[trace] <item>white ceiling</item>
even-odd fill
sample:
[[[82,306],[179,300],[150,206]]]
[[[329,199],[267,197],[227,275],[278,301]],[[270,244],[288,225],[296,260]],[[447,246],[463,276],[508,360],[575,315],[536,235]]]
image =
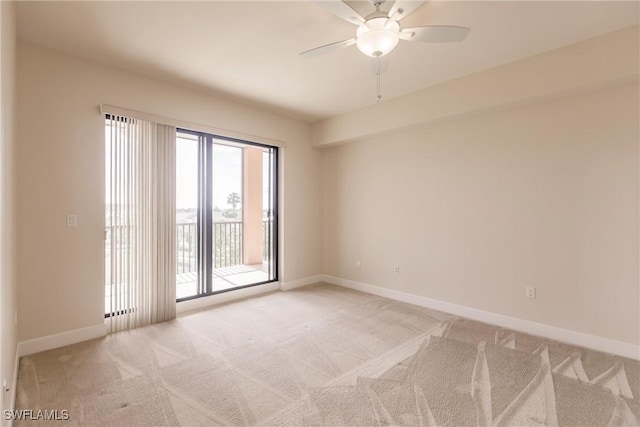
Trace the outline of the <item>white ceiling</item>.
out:
[[[375,104],[376,87],[371,59],[360,53],[355,46],[317,58],[301,58],[300,52],[325,44],[354,37],[356,27],[332,15],[312,1],[242,1],[176,2],[18,2],[18,35],[21,39],[155,78],[260,105],[309,122]],[[462,43],[436,45],[402,41],[386,58],[388,67],[382,75],[382,91],[384,99],[400,96],[439,83],[639,23],[639,2],[588,1],[559,2],[555,1],[476,1],[460,2],[448,0],[427,2],[401,22],[401,27],[440,24],[472,27],[469,37]],[[348,2],[364,15],[373,10],[368,2]],[[391,5],[388,1],[382,9],[388,9]]]

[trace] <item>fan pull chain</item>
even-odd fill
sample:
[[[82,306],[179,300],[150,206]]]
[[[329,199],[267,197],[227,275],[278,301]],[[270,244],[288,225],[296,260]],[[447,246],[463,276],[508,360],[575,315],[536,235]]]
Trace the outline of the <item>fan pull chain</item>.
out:
[[[379,103],[382,97],[381,95],[380,82],[380,55],[379,55],[375,58],[377,58],[377,92],[376,103]]]

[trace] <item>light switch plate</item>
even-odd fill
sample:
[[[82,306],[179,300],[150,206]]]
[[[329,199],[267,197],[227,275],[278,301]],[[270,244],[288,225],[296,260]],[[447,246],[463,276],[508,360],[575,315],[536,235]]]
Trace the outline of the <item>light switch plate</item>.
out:
[[[77,227],[78,223],[78,216],[74,214],[70,214],[68,215],[67,216],[67,227]]]

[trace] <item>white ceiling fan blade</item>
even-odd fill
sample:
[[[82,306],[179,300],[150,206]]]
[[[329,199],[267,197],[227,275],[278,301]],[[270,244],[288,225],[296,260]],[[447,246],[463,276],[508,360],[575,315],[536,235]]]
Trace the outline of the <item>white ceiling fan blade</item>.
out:
[[[424,4],[424,0],[397,0],[390,10],[388,16],[392,19],[398,21],[411,13],[423,4]]]
[[[356,43],[356,38],[350,39],[332,43],[308,50],[299,54],[302,56],[305,57],[313,57],[323,55],[340,49],[346,47],[350,46]]]
[[[400,38],[404,40],[424,42],[435,43],[439,43],[458,42],[464,40],[470,32],[470,28],[457,26],[443,26],[436,25],[432,26],[428,26],[403,29],[400,33]]]
[[[365,22],[365,20],[361,15],[348,5],[342,1],[338,0],[315,0],[316,3],[324,8],[336,16],[342,19],[355,25],[359,25]]]

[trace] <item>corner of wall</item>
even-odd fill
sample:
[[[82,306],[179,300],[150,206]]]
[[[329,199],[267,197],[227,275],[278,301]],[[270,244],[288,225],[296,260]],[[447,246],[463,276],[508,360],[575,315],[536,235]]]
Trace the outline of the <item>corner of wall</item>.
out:
[[[16,80],[16,27],[15,2],[3,1],[0,5],[0,143],[0,289],[0,382],[2,389],[0,396],[0,406],[2,410],[13,409],[15,404],[15,390],[17,382],[18,357],[17,352],[17,286],[15,258],[16,248],[15,226],[16,216],[15,168],[16,134],[16,98],[15,94]],[[0,425],[11,425],[11,420],[0,419]]]

